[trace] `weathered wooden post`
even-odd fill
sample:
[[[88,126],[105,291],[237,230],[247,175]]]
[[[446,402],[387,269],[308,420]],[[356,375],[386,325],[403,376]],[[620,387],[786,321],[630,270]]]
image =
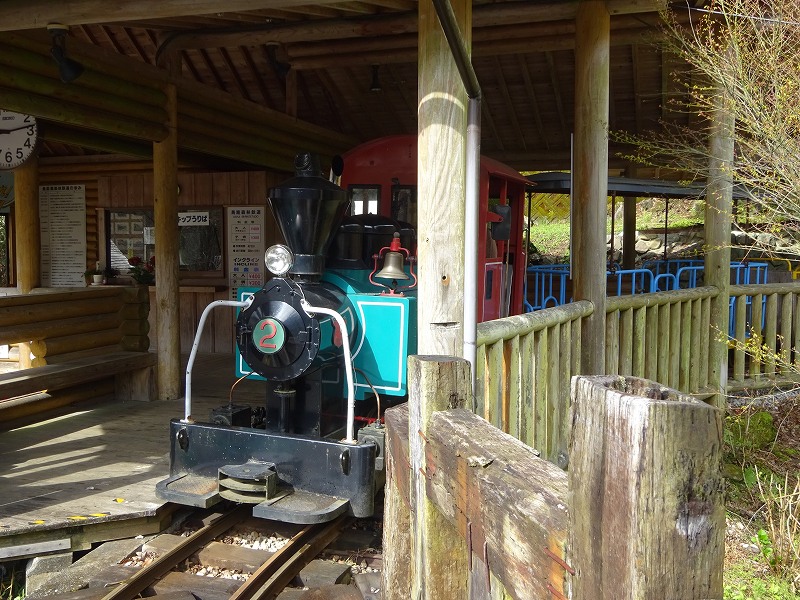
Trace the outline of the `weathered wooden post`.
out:
[[[421,0],[418,5],[419,16],[418,101],[418,204],[417,231],[419,276],[418,309],[419,353],[461,356],[463,351],[464,331],[464,234],[467,98],[459,73],[438,20],[431,0]],[[464,35],[468,37],[471,26],[471,3],[459,0],[452,3]]]
[[[598,374],[603,372],[605,359],[606,237],[605,231],[607,210],[609,75],[610,63],[610,17],[606,3],[602,0],[584,0],[578,3],[576,18],[575,62],[575,122],[573,184],[574,210],[572,227],[574,296],[576,300],[590,300],[594,306],[594,312],[583,324],[581,347],[583,373]]]
[[[408,451],[408,404],[406,403],[385,411],[386,439],[386,475],[384,511],[383,544],[382,596],[383,600],[406,600],[411,598],[411,546],[410,471]]]
[[[704,231],[706,243],[704,268],[706,285],[713,285],[719,289],[719,294],[711,300],[710,314],[712,331],[709,343],[709,360],[708,373],[710,385],[715,392],[714,401],[717,406],[722,406],[727,385],[728,363],[727,337],[729,321],[731,235],[734,144],[734,119],[728,104],[731,100],[721,87],[714,90],[714,109],[711,115],[709,147],[709,167],[704,222]]]
[[[427,465],[425,450],[428,426],[433,412],[466,406],[471,399],[471,384],[469,362],[459,358],[443,356],[410,356],[408,360],[409,400],[407,406],[386,410],[387,440],[387,482],[385,490],[383,600],[432,599],[467,599],[470,562],[466,544],[455,528],[428,498],[426,491]],[[406,425],[407,433],[401,430]]]
[[[468,361],[448,356],[410,356],[408,360],[409,402],[409,448],[411,483],[410,497],[411,511],[411,529],[412,573],[411,598],[453,600],[466,599],[468,590],[468,557],[466,545],[455,529],[428,498],[426,491],[427,466],[425,448],[429,424],[432,414],[436,411],[471,406],[471,376]]]
[[[599,376],[572,379],[573,419],[569,472],[571,531],[571,564],[575,569],[573,597],[580,600],[663,599],[697,600],[722,597],[722,572],[725,526],[723,497],[724,483],[721,470],[722,410],[651,381],[631,377]]]

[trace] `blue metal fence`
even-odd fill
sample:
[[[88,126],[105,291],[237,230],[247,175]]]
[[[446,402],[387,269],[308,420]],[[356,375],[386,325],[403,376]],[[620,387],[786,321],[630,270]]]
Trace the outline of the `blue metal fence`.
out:
[[[609,295],[617,296],[695,288],[704,285],[704,261],[699,259],[677,259],[664,261],[646,261],[640,269],[620,269],[615,265],[611,265],[607,271],[608,282],[607,289]],[[527,268],[524,305],[526,312],[562,305],[573,300],[568,295],[568,290],[571,283],[569,264],[554,264],[552,265],[535,265]],[[768,280],[768,264],[763,262],[735,261],[730,265],[731,285],[767,284]],[[747,321],[749,324],[752,311],[752,298],[747,298]],[[732,298],[731,303],[731,322],[733,321],[734,307]]]

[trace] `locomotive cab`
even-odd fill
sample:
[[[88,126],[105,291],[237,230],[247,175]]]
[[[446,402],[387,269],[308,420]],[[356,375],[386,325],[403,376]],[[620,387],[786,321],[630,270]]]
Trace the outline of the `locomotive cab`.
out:
[[[253,504],[253,516],[298,523],[324,522],[346,512],[361,518],[373,514],[375,491],[383,484],[384,434],[380,419],[380,398],[405,398],[405,357],[415,351],[416,295],[397,291],[396,283],[381,294],[373,284],[375,276],[386,277],[371,255],[337,270],[325,267],[331,244],[350,205],[346,191],[322,177],[315,156],[302,152],[295,160],[296,176],[269,191],[268,200],[287,245],[268,249],[265,259],[274,276],[262,288],[246,292],[240,301],[229,303],[241,309],[236,320],[237,364],[241,375],[265,381],[265,401],[259,406],[226,405],[213,411],[208,423],[195,422],[189,409],[190,374],[187,368],[187,408],[185,418],[171,421],[170,476],[157,484],[157,496],[180,504],[207,507],[223,499]],[[399,254],[403,263],[414,258],[398,242],[380,252]],[[401,263],[387,276],[403,280],[406,272]],[[377,420],[371,422],[363,416],[377,402]],[[357,413],[367,425],[357,429]]]

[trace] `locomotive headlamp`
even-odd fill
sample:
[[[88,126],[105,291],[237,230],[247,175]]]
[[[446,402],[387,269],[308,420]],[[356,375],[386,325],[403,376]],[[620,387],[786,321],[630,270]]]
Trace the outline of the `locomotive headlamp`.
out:
[[[294,262],[294,258],[292,253],[289,248],[283,245],[277,244],[268,248],[265,254],[265,260],[266,268],[273,274],[277,276],[282,276],[290,270]]]

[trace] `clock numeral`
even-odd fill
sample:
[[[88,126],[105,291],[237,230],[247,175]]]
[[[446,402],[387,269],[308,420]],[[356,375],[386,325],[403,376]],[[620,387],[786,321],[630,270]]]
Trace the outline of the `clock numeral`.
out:
[[[27,139],[26,139],[23,145],[26,147],[30,148],[31,146],[31,142],[29,138]]]
[[[25,115],[23,122],[28,123],[32,122],[31,121],[31,116],[29,115]]]
[[[10,164],[12,162],[13,158],[12,152],[8,151],[5,154],[5,162]]]
[[[16,151],[16,155],[17,159],[21,159],[23,158],[24,154],[21,148],[17,148]]]
[[[35,131],[35,129],[33,125],[32,125],[27,128],[27,135],[31,136],[34,135]]]

